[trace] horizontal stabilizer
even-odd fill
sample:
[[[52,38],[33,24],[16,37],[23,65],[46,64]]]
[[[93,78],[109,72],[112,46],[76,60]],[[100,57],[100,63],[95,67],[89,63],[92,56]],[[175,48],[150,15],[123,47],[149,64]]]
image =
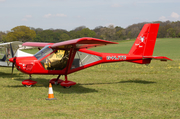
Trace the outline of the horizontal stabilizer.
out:
[[[150,64],[151,60],[152,59],[143,59],[141,60],[135,60],[129,61],[127,62],[131,62],[141,64]]]
[[[171,61],[173,60],[164,56],[143,56],[143,58],[148,59],[154,59],[164,61],[171,60]]]

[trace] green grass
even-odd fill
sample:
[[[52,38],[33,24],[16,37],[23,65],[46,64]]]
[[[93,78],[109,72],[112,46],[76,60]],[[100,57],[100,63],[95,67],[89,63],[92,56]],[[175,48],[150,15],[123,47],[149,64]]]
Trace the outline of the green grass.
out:
[[[85,118],[89,119],[102,118],[115,118],[128,119],[132,118],[139,119],[179,119],[180,117],[180,60],[180,39],[157,39],[154,55],[160,56],[162,55],[173,59],[173,61],[163,62],[153,60],[149,66],[130,63],[127,62],[102,64],[68,75],[69,80],[77,82],[77,85],[73,86],[69,89],[65,89],[60,86],[53,85],[54,96],[58,100],[45,100],[48,95],[48,81],[57,76],[49,75],[33,75],[34,80],[38,81],[38,83],[35,87],[27,88],[22,86],[21,81],[28,78],[28,75],[27,75],[15,70],[13,75],[11,75],[11,67],[0,67],[0,92],[1,96],[0,101],[0,118],[4,119],[15,118],[21,119],[28,118],[38,119],[40,118],[51,119],[60,118],[64,119]],[[98,47],[92,50],[102,52],[113,52],[128,53],[134,41],[134,40],[119,42],[119,45],[109,45],[105,47]]]
[[[39,51],[37,48],[32,48],[34,49],[23,49],[22,51],[32,54],[34,54]]]

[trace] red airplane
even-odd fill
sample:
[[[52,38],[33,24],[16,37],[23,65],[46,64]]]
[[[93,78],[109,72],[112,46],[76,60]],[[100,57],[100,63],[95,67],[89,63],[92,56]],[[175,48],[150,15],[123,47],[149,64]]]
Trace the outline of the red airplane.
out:
[[[32,86],[38,82],[31,80],[31,75],[34,74],[58,75],[58,77],[50,80],[50,83],[55,84],[59,84],[64,87],[68,88],[77,83],[67,80],[67,75],[86,68],[99,64],[103,63],[116,62],[126,61],[134,63],[143,64],[149,64],[153,58],[162,61],[172,60],[164,56],[152,56],[154,48],[159,27],[159,24],[145,24],[134,43],[128,54],[114,53],[101,53],[89,50],[87,49],[90,48],[104,45],[113,44],[117,44],[119,43],[107,41],[94,38],[85,37],[66,41],[57,43],[47,43],[31,42],[27,42],[23,43],[23,46],[44,47],[33,56],[23,57],[15,57],[10,59],[9,61],[13,62],[18,70],[22,72],[30,75],[30,79],[22,81],[22,84],[26,86]],[[65,80],[59,79],[61,75],[65,75]],[[13,71],[14,66],[11,70]]]

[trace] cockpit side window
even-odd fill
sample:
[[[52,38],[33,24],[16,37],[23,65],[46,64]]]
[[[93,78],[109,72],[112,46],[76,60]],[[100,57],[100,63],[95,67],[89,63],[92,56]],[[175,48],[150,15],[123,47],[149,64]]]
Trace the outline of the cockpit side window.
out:
[[[77,51],[72,64],[71,69],[73,69],[83,66],[96,62],[103,59],[102,58],[102,57],[90,54],[78,51]]]
[[[39,60],[47,55],[52,52],[54,51],[50,48],[49,49],[49,45],[47,46],[46,46],[34,55],[38,60]]]

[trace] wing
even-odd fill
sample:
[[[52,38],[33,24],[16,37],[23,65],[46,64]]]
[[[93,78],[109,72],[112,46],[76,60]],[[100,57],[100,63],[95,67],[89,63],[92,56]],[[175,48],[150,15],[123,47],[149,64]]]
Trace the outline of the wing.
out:
[[[107,41],[99,39],[87,37],[85,37],[83,38],[75,39],[62,42],[56,43],[51,46],[51,48],[68,48],[73,47],[77,49],[84,48],[90,48],[94,47],[99,46],[110,44],[117,44],[119,43]]]
[[[22,44],[22,46],[26,46],[37,47],[43,47],[47,45],[51,45],[50,46],[54,44],[55,43],[49,43],[35,42],[26,42]]]
[[[13,49],[13,50],[17,51],[16,50],[21,47],[22,43],[23,42],[17,41],[12,41],[14,42],[1,43],[0,44],[0,48],[6,48],[10,47],[10,43],[11,45]]]
[[[110,44],[117,44],[119,43],[104,40],[93,38],[88,37],[84,37],[84,38],[75,39],[62,42],[56,43],[50,43],[34,42],[26,42],[21,45],[25,46],[40,47],[45,47],[43,46],[50,45],[51,47],[52,48],[68,48],[73,47],[77,49],[84,48],[89,48],[99,46]]]

